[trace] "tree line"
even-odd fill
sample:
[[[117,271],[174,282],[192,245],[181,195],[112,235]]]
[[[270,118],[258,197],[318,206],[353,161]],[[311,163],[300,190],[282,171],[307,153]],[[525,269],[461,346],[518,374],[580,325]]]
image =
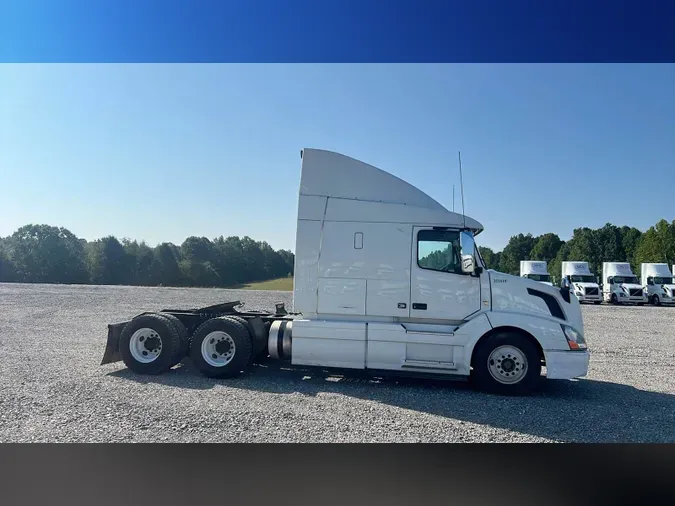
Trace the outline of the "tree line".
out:
[[[0,238],[0,282],[161,286],[233,287],[240,284],[293,276],[294,254],[287,250],[274,250],[266,241],[256,241],[248,237],[219,237],[213,240],[203,237],[190,236],[180,245],[164,242],[153,248],[142,242],[108,236],[94,241],[83,240],[64,227],[29,224],[18,229],[10,237]]]
[[[479,251],[488,267],[509,274],[520,275],[520,260],[539,260],[548,262],[548,271],[558,283],[561,278],[561,265],[563,261],[586,261],[594,274],[601,276],[602,262],[629,262],[635,274],[639,277],[641,263],[666,263],[670,266],[675,264],[675,220],[669,223],[663,218],[645,232],[633,227],[623,226],[619,227],[608,223],[601,228],[595,229],[584,227],[575,229],[570,240],[563,242],[557,234],[549,233],[538,236],[522,233],[511,237],[508,243],[501,252],[494,252],[491,248],[479,247]]]
[[[227,287],[293,275],[294,254],[287,250],[274,250],[267,242],[256,241],[248,237],[219,237],[213,240],[203,237],[190,236],[179,246],[166,242],[152,248],[145,243],[109,236],[91,242],[77,237],[64,227],[31,224],[21,227],[9,237],[0,238],[0,282],[111,284],[154,286],[182,286]],[[574,229],[571,240],[563,241],[557,234],[549,233],[538,236],[523,234],[513,235],[502,251],[496,252],[487,247],[478,247],[488,268],[519,276],[520,260],[542,260],[547,262],[549,273],[559,282],[562,261],[587,261],[592,272],[600,276],[603,261],[628,261],[638,276],[642,262],[662,262],[675,265],[675,220],[669,223],[663,219],[644,232],[634,227],[616,226],[609,223],[597,230],[585,227]]]

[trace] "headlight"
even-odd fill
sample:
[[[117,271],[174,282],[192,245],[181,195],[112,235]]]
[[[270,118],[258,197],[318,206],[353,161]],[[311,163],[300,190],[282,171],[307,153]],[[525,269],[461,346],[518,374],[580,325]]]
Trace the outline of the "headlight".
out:
[[[571,327],[566,325],[561,325],[562,329],[569,346],[570,350],[586,350],[587,346],[584,338],[581,334]]]

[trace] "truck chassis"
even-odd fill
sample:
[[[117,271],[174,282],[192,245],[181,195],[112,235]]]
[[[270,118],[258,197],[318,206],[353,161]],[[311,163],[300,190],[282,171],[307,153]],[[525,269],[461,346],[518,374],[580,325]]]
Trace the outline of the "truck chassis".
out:
[[[135,372],[143,374],[160,374],[175,366],[186,356],[190,356],[200,372],[209,377],[228,377],[236,375],[242,367],[257,360],[263,360],[271,354],[280,359],[284,358],[284,352],[290,352],[290,333],[282,331],[297,315],[286,311],[283,303],[276,304],[274,312],[255,310],[245,311],[239,310],[244,304],[238,300],[195,309],[163,309],[157,312],[142,313],[129,320],[108,325],[107,343],[101,365],[123,361],[128,368]],[[194,339],[200,339],[202,344],[205,337],[213,342],[213,360],[220,360],[216,367],[195,356],[202,354],[195,347]],[[229,367],[222,367],[222,363],[235,355],[239,358]],[[208,323],[213,329],[204,329]],[[277,329],[270,329],[276,323]],[[279,342],[271,343],[273,338]]]

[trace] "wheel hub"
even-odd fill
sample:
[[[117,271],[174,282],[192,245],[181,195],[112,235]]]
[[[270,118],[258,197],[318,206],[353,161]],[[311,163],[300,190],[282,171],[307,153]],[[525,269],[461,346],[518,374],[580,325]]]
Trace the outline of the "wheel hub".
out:
[[[236,351],[235,343],[232,337],[224,331],[214,331],[207,335],[202,342],[201,351],[202,357],[206,363],[214,367],[222,367],[230,363],[234,356]]]
[[[222,355],[226,355],[229,351],[231,348],[229,341],[222,339],[224,340],[219,340],[215,345],[215,349],[217,354]]]
[[[161,336],[154,330],[150,328],[141,328],[132,334],[129,344],[129,350],[135,361],[142,363],[149,363],[154,361],[160,356],[162,349],[162,343]]]
[[[517,367],[516,362],[511,358],[507,358],[502,360],[501,366],[504,371],[509,373],[514,371]]]
[[[524,353],[519,349],[513,346],[500,346],[491,353],[488,359],[488,369],[493,378],[499,382],[505,384],[512,384],[521,381],[525,376],[527,369],[527,360]]]
[[[144,346],[147,351],[153,351],[157,349],[161,344],[161,341],[156,337],[151,337],[144,340]],[[143,341],[142,337],[140,340]]]

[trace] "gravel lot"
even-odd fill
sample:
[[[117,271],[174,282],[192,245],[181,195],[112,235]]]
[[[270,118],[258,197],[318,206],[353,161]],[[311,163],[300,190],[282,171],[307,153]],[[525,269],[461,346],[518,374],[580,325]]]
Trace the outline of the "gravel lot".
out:
[[[583,306],[587,337],[592,351],[590,376],[578,381],[547,381],[541,393],[525,398],[506,398],[474,392],[465,383],[398,380],[372,381],[356,376],[340,380],[308,371],[257,366],[252,374],[233,380],[212,380],[202,377],[187,363],[159,377],[142,377],[129,372],[122,363],[99,366],[104,349],[108,323],[127,319],[142,311],[200,306],[230,300],[244,300],[249,308],[271,309],[274,302],[282,300],[291,308],[291,293],[195,289],[0,284],[0,442],[124,442],[525,442],[548,441],[577,442],[675,442],[675,352],[672,345],[675,338],[675,308]]]

